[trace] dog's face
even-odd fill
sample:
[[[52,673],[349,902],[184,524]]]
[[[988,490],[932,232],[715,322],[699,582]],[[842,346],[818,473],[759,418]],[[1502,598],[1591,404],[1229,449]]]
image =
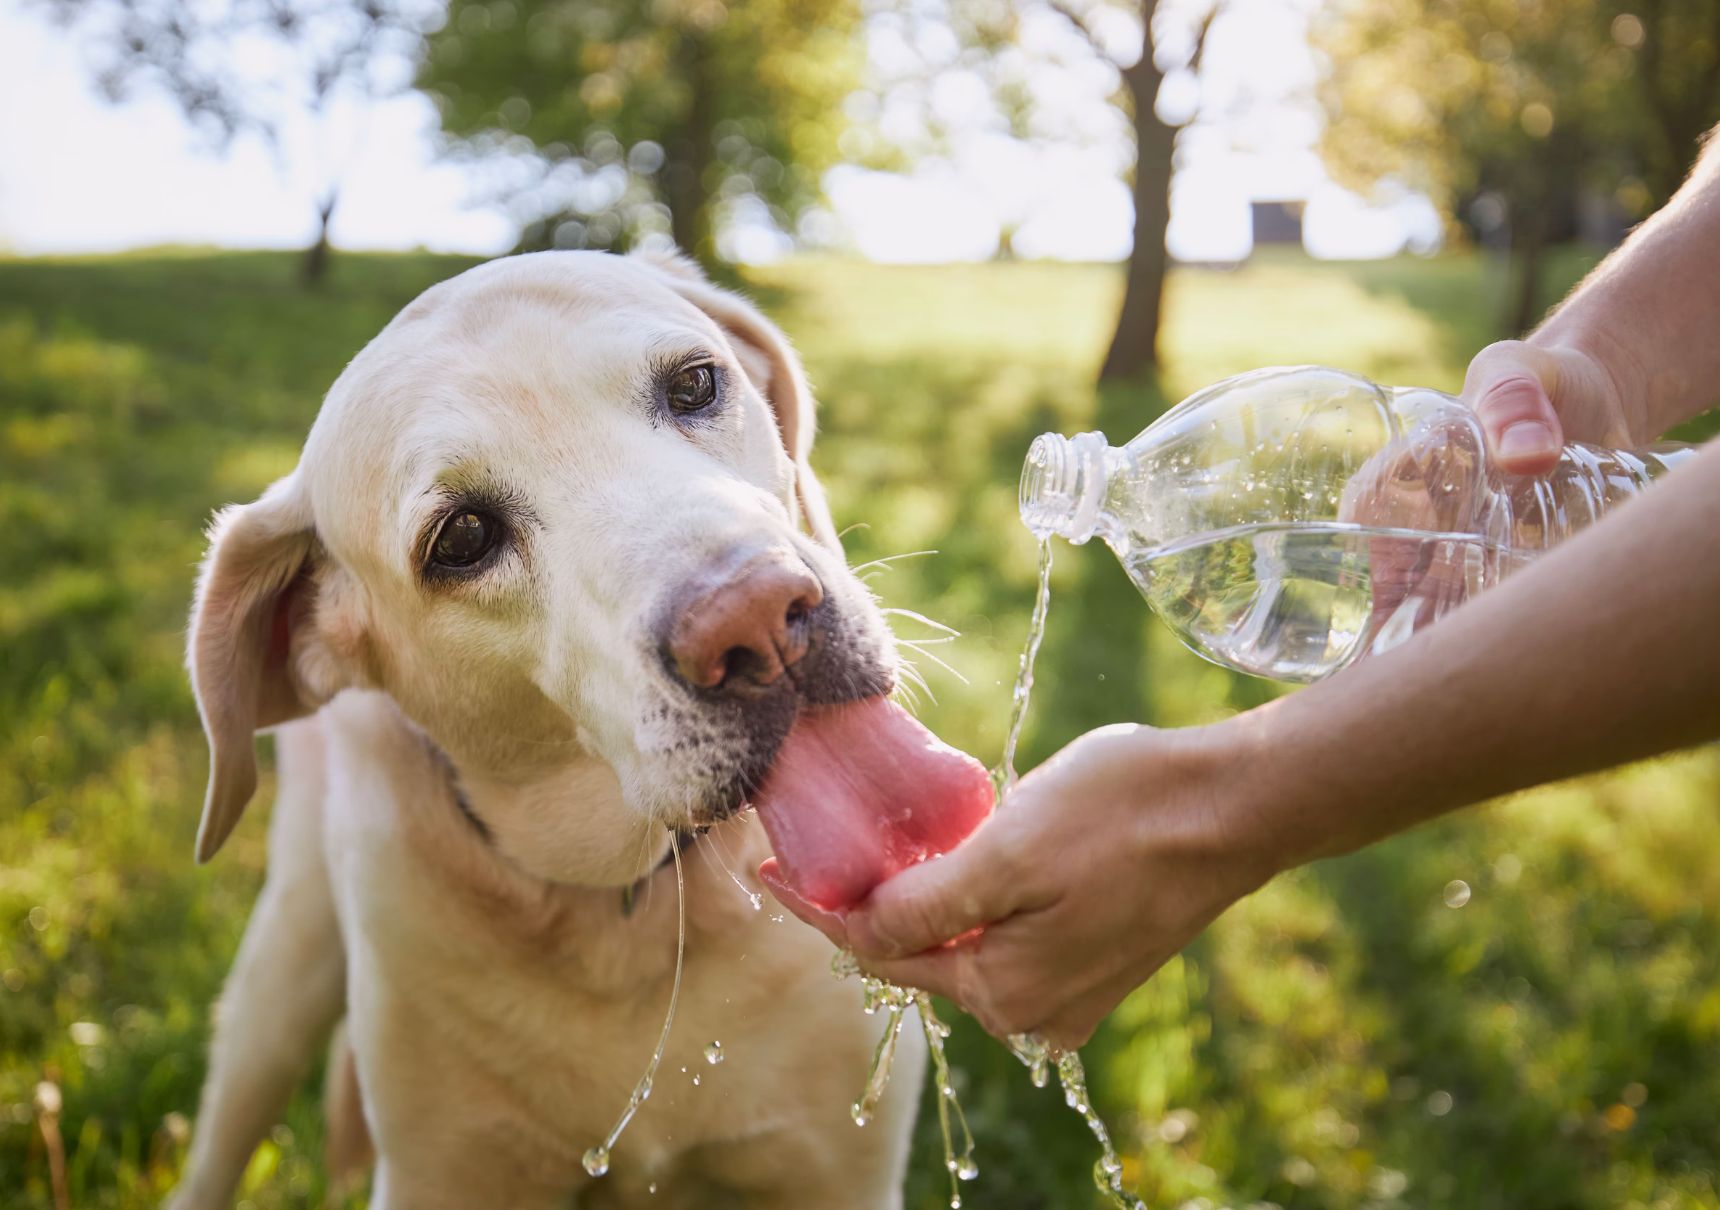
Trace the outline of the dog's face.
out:
[[[578,795],[509,795],[504,817],[486,819],[505,848],[541,873],[589,882],[631,878],[640,830],[709,823],[737,810],[763,777],[800,707],[887,692],[893,679],[891,646],[875,605],[846,568],[806,458],[812,403],[787,342],[758,312],[681,264],[584,253],[525,256],[485,265],[425,293],[356,358],[329,393],[296,470],[255,504],[223,515],[205,570],[192,640],[192,668],[215,758],[199,856],[217,848],[252,790],[251,730],[308,712],[348,685],[384,689],[450,756],[463,777],[523,786],[573,770]]]

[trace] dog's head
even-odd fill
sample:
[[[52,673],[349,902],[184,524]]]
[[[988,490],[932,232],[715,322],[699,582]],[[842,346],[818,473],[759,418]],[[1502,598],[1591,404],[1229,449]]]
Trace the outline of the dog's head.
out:
[[[197,856],[204,861],[223,843],[255,789],[254,731],[309,713],[348,686],[382,689],[469,775],[520,786],[572,769],[589,794],[515,796],[535,804],[499,821],[504,847],[542,872],[595,881],[635,876],[612,852],[565,861],[570,833],[622,832],[636,850],[643,830],[706,824],[737,810],[760,781],[801,707],[877,695],[893,685],[893,652],[876,606],[847,569],[821,491],[808,466],[814,407],[798,361],[782,334],[742,298],[712,286],[684,261],[551,252],[489,263],[433,288],[404,310],[350,365],[331,389],[295,470],[252,504],[224,511],[215,524],[191,626],[190,667],[213,758]]]

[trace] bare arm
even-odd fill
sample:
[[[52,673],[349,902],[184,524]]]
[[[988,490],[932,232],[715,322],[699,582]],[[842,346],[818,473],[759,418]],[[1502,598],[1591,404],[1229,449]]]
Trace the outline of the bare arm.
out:
[[[1483,419],[1492,451],[1508,469],[1526,474],[1548,470],[1564,442],[1578,441],[1623,448],[1639,447],[1720,400],[1720,133],[1717,129],[1684,186],[1666,207],[1646,221],[1525,341],[1504,341],[1482,350],[1470,366],[1464,393]]]

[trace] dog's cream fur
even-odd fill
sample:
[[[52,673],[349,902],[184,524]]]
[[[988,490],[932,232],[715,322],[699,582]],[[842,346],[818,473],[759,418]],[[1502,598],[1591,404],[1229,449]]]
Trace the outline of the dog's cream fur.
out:
[[[891,647],[875,608],[848,572],[807,458],[812,402],[788,343],[757,311],[679,262],[555,252],[486,264],[425,293],[356,358],[330,392],[293,474],[218,520],[199,592],[189,660],[213,754],[198,857],[211,857],[256,789],[253,732],[275,726],[280,771],[267,882],[224,993],[179,1210],[226,1206],[248,1159],[332,1024],[341,1018],[326,1082],[331,1164],[352,1169],[376,1156],[372,1205],[382,1210],[566,1207],[891,1207],[899,1196],[924,1051],[911,1030],[878,1120],[861,1130],[848,1117],[881,1023],[861,1014],[856,989],[829,976],[829,945],[810,929],[747,900],[766,846],[753,816],[729,817],[735,787],[757,776],[758,732],[674,684],[649,636],[667,594],[737,543],[792,550],[820,579],[828,602],[824,642],[887,688]],[[649,1057],[670,991],[677,916],[668,829],[715,825],[687,851],[687,965],[678,1018],[651,1096],[617,1146],[608,1176],[588,1179],[579,1157],[608,1131]],[[422,558],[439,510],[472,493],[504,500],[518,537],[479,578],[449,584],[426,580]],[[651,368],[695,352],[721,367],[723,406],[694,424],[652,410]],[[636,909],[624,911],[622,889],[642,880]],[[701,1052],[717,1039],[727,1060],[711,1067]]]

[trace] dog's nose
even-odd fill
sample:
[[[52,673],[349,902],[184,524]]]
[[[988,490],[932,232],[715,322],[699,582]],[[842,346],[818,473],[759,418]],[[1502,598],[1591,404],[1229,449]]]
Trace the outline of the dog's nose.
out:
[[[798,557],[788,550],[773,550],[746,557],[737,567],[732,557],[693,581],[670,611],[662,648],[666,662],[690,685],[740,694],[774,683],[806,655],[809,645],[809,615],[823,600],[822,584]]]

